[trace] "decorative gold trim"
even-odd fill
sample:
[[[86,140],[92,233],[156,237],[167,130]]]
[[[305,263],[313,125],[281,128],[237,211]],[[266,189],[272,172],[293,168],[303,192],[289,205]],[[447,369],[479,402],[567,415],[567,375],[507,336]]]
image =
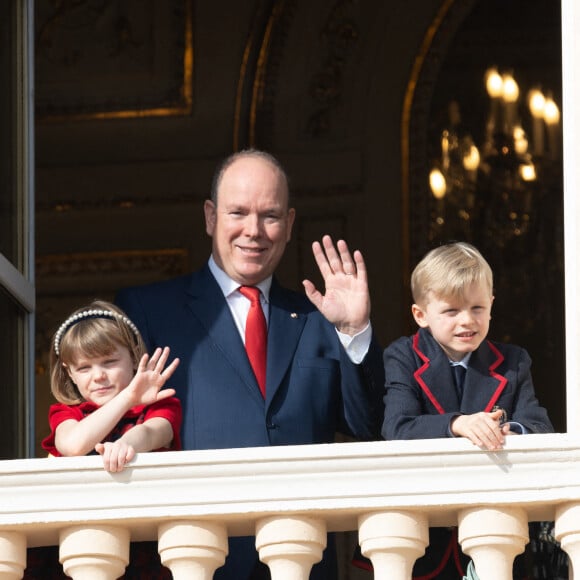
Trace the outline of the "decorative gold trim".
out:
[[[402,113],[401,124],[402,186],[402,229],[401,233],[403,252],[403,279],[405,288],[409,288],[410,258],[410,192],[409,177],[410,169],[409,165],[410,153],[410,127],[411,113],[415,92],[420,74],[435,37],[444,19],[456,0],[445,0],[427,31],[423,39],[419,52],[415,58],[405,94]]]
[[[245,84],[248,71],[250,56],[253,46],[256,42],[257,28],[255,20],[254,21],[254,26],[252,31],[249,36],[244,49],[240,70],[236,94],[234,116],[233,149],[233,151],[238,151],[240,148],[240,134],[241,126],[242,104]]]
[[[186,249],[180,248],[170,248],[168,249],[140,250],[125,250],[42,255],[36,257],[36,270],[40,294],[43,281],[54,276],[70,275],[79,276],[108,273],[123,274],[145,271],[151,271],[162,272],[168,275],[178,275],[183,273],[187,270],[188,253]],[[152,263],[156,266],[162,264],[161,268],[152,268]]]
[[[262,99],[264,90],[273,28],[283,9],[284,0],[277,2],[273,8],[267,23],[261,45],[258,58],[256,73],[254,80],[250,110],[248,139],[250,147],[256,146],[256,129],[257,111]]]
[[[233,151],[238,151],[240,148],[240,131],[241,119],[242,97],[244,81],[246,75],[248,63],[248,58],[251,42],[249,40],[245,48],[241,64],[235,103],[234,118],[233,145]]]
[[[145,109],[135,109],[119,111],[109,111],[85,113],[57,114],[37,117],[39,122],[53,122],[85,120],[120,119],[155,117],[183,116],[191,114],[193,106],[193,68],[194,62],[193,39],[193,13],[192,0],[184,0],[185,12],[184,34],[183,83],[180,89],[182,99],[173,106],[163,106]]]
[[[233,138],[233,148],[235,152],[245,146],[256,147],[256,127],[258,115],[258,110],[263,101],[264,92],[273,37],[274,28],[286,9],[286,0],[275,0],[271,9],[265,18],[259,12],[254,19],[254,25],[248,37],[243,54],[237,88],[235,103]],[[251,92],[248,116],[248,122],[247,143],[242,143],[242,119],[244,104],[244,94],[249,83],[251,83]],[[258,44],[259,48],[255,64],[252,54]],[[266,21],[266,25],[262,28],[260,23]],[[249,70],[255,65],[255,70]]]

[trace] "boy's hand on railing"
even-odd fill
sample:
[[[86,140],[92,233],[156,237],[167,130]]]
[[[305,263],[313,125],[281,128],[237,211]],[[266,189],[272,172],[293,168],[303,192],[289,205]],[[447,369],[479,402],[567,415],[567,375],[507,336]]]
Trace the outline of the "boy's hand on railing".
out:
[[[490,413],[480,412],[469,415],[459,415],[453,419],[450,426],[452,434],[456,436],[466,437],[473,443],[482,448],[490,451],[494,451],[502,449],[505,441],[505,434],[500,426],[500,420],[504,411],[498,410]]]

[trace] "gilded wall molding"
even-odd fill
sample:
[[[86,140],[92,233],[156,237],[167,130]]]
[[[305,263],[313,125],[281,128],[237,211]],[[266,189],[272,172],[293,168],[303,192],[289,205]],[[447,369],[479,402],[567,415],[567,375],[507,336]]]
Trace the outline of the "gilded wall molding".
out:
[[[260,3],[253,19],[253,24],[247,39],[240,67],[235,105],[233,143],[233,150],[235,151],[248,147],[268,148],[276,89],[277,74],[283,51],[285,38],[295,9],[295,0],[266,0]]]
[[[253,20],[254,24],[247,40],[240,68],[235,108],[233,146],[234,150],[249,147],[269,148],[275,112],[275,101],[278,90],[280,65],[284,52],[285,44],[296,8],[296,0],[274,0],[260,5]],[[315,138],[329,134],[332,111],[336,109],[344,89],[344,73],[359,39],[359,27],[356,20],[355,3],[351,0],[337,0],[330,8],[322,24],[319,35],[324,46],[321,56],[321,63],[309,82],[309,92],[313,110],[306,121],[306,133]]]
[[[152,0],[136,3],[103,0],[97,3],[84,0],[73,2],[53,2],[38,0],[35,4],[36,27],[37,31],[35,49],[38,74],[36,80],[36,118],[40,122],[187,115],[191,113],[193,101],[193,0],[180,0],[176,1]]]
[[[202,203],[207,198],[207,194],[197,194],[194,192],[186,194],[173,194],[164,192],[162,196],[155,197],[147,196],[115,196],[108,199],[65,199],[46,201],[37,201],[36,206],[36,211],[37,215],[55,213],[79,212],[109,210],[115,210],[126,211],[136,207],[173,207],[177,205]]]
[[[429,123],[430,106],[434,88],[445,54],[457,30],[471,10],[476,0],[442,0],[439,10],[426,32],[414,62],[405,93],[401,121],[402,191],[402,218],[403,280],[408,289],[411,266],[428,250],[428,241],[424,233],[429,227],[429,205],[427,144]]]
[[[36,273],[41,280],[41,294],[43,288],[48,287],[56,282],[62,283],[62,276],[73,277],[77,278],[76,288],[78,289],[78,277],[103,276],[108,276],[112,275],[121,276],[145,274],[157,278],[179,275],[184,272],[187,265],[188,254],[186,250],[178,248],[174,249],[137,250],[102,252],[91,252],[43,255],[38,256],[36,260]],[[92,285],[92,281],[87,285]]]

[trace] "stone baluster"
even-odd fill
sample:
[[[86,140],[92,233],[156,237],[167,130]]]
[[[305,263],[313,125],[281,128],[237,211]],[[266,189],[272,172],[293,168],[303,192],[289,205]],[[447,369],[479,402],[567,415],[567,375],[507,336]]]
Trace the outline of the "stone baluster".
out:
[[[130,534],[128,530],[120,527],[104,525],[80,525],[63,529],[60,533],[60,559],[65,573],[75,580],[114,580],[122,576],[129,561]]]
[[[224,564],[228,549],[228,538],[226,525],[204,521],[178,521],[163,523],[158,529],[158,548],[162,563],[172,571],[173,580],[189,580],[193,578],[197,580],[211,580],[216,569]]]
[[[571,565],[569,566],[570,580],[574,578],[573,570],[580,570],[580,503],[567,503],[561,505],[556,508],[555,517],[555,537],[561,544],[562,549],[566,552],[570,560]]]
[[[500,507],[496,508],[482,507],[459,510],[458,519],[459,524],[458,533],[458,538],[464,553],[468,554],[473,560],[476,572],[480,580],[512,580],[513,563],[515,556],[523,552],[526,544],[529,540],[528,533],[528,520],[527,513],[522,508]]]
[[[22,578],[26,564],[26,550],[27,546],[26,537],[21,533],[6,531],[0,532],[0,579],[5,580],[14,580]]]
[[[269,566],[271,574],[273,580],[308,580],[312,565],[321,560],[323,551],[326,546],[327,539],[325,522],[307,517],[297,516],[275,516],[262,519],[256,523],[256,547],[259,552],[261,561]]]
[[[404,511],[392,511],[367,514],[359,517],[359,541],[362,553],[372,561],[375,580],[410,580],[413,566],[417,558],[423,555],[428,542],[428,521],[426,515],[418,512]]]

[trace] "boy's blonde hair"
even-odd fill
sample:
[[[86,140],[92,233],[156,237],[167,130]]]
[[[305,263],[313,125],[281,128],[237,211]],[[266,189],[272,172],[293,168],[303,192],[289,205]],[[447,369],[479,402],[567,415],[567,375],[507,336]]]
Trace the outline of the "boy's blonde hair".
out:
[[[120,346],[129,350],[135,371],[146,349],[141,336],[135,325],[128,319],[124,312],[113,304],[105,301],[95,301],[87,306],[76,310],[59,328],[51,341],[50,360],[50,368],[51,390],[54,396],[59,402],[69,405],[79,404],[84,400],[70,377],[65,365],[73,364],[82,356],[89,358],[107,356]]]
[[[474,283],[484,285],[488,290],[491,298],[493,294],[493,273],[488,263],[476,248],[466,242],[453,242],[433,249],[423,258],[415,268],[411,277],[411,289],[414,302],[421,306],[425,306],[431,292],[438,298],[457,298],[462,296],[466,288]]]

